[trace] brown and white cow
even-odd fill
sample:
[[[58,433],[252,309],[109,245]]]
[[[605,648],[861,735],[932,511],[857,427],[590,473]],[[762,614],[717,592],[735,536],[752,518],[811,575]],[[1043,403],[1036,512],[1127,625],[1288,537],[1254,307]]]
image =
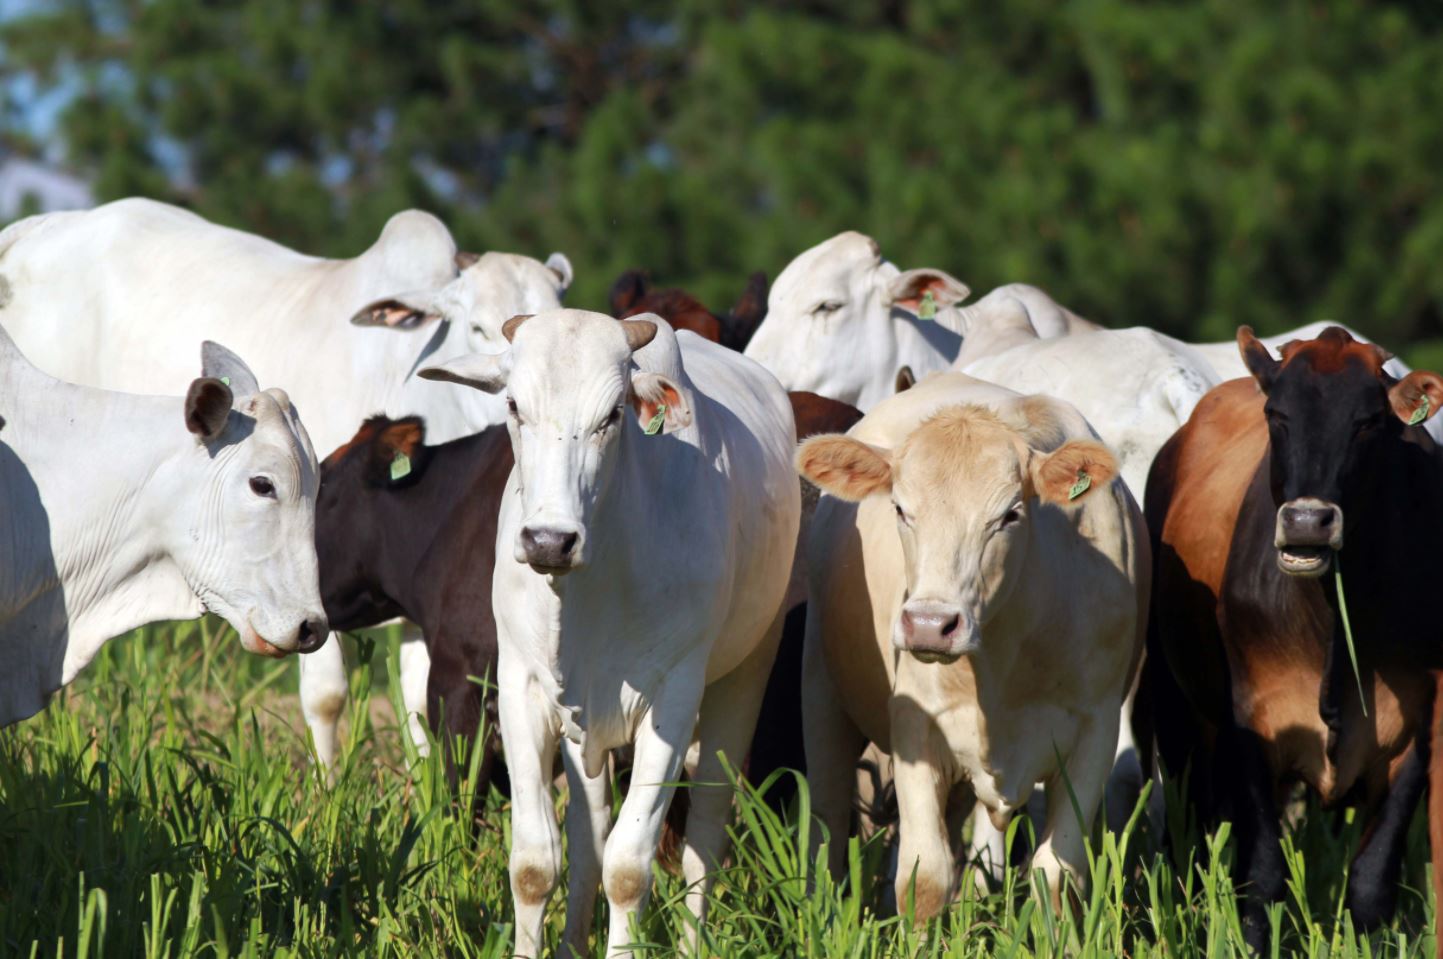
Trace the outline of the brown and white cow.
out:
[[[818,508],[809,545],[810,592],[803,695],[810,783],[816,807],[831,835],[831,867],[839,870],[850,811],[854,764],[868,739],[892,755],[902,824],[897,889],[899,906],[913,896],[919,921],[939,911],[958,888],[947,811],[965,812],[978,800],[1000,828],[1041,782],[1046,785],[1047,816],[1032,866],[1043,871],[1055,902],[1059,901],[1063,872],[1086,876],[1085,839],[1111,771],[1121,704],[1141,654],[1149,564],[1140,511],[1116,476],[1116,462],[1072,406],[1043,396],[1026,396],[959,374],[940,374],[880,403],[847,436],[819,436],[800,446],[798,469],[827,493]],[[1081,806],[1082,823],[1069,800],[1069,789]]]
[[[1238,840],[1237,883],[1248,891],[1243,915],[1248,941],[1261,951],[1269,936],[1267,905],[1283,897],[1286,875],[1280,841],[1279,806],[1292,784],[1302,782],[1328,805],[1357,805],[1370,824],[1349,874],[1347,902],[1356,925],[1370,927],[1393,913],[1406,828],[1428,779],[1429,727],[1437,667],[1443,666],[1430,553],[1443,535],[1443,478],[1434,442],[1421,425],[1443,403],[1443,379],[1418,370],[1397,381],[1383,368],[1389,354],[1334,327],[1312,340],[1285,344],[1278,359],[1244,326],[1237,341],[1251,376],[1213,388],[1156,458],[1148,481],[1146,505],[1156,564],[1146,683],[1161,757],[1170,775],[1188,774],[1190,798],[1205,823],[1231,819]],[[1332,569],[1341,569],[1357,657],[1357,677],[1350,659]],[[1434,861],[1438,863],[1443,816],[1433,812]],[[1434,765],[1433,796],[1443,795],[1443,770]]]

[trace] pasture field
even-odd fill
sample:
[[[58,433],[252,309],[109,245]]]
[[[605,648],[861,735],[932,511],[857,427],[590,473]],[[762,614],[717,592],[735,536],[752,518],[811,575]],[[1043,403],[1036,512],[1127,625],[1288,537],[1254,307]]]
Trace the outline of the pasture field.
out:
[[[505,956],[509,939],[505,801],[492,793],[479,830],[453,809],[438,752],[419,760],[395,729],[395,637],[381,632],[349,648],[354,696],[339,774],[331,786],[314,769],[295,694],[296,664],[251,658],[216,619],[138,631],[105,647],[95,663],[40,716],[0,733],[0,955],[26,957],[329,956]],[[804,837],[748,792],[740,798],[734,858],[720,877],[707,933],[711,954],[742,957],[1039,956],[1226,956],[1244,953],[1229,871],[1226,832],[1198,839],[1185,854],[1159,850],[1144,826],[1094,841],[1093,885],[1076,914],[1057,916],[1027,894],[1026,876],[1015,869],[991,896],[968,895],[923,934],[885,911],[882,840],[850,843],[850,877],[839,887],[823,879],[808,896]],[[1348,858],[1360,826],[1306,807],[1287,834],[1288,897],[1273,914],[1275,953],[1315,956],[1432,956],[1425,822],[1414,817],[1398,915],[1388,928],[1360,936],[1341,907]],[[637,956],[671,956],[686,921],[680,880],[661,871]],[[559,891],[550,912],[549,934],[559,938],[564,910]]]

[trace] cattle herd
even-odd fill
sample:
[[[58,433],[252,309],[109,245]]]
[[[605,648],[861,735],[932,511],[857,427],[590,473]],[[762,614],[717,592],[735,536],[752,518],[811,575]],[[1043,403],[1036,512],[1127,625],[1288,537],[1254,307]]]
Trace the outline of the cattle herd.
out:
[[[516,956],[537,956],[564,849],[552,795],[558,752],[568,787],[566,945],[585,954],[599,888],[610,904],[606,956],[623,954],[665,832],[678,831],[695,947],[714,869],[728,854],[728,760],[759,781],[778,768],[804,769],[833,870],[842,871],[864,750],[881,757],[899,806],[896,900],[924,922],[958,894],[965,863],[1001,869],[1001,831],[1038,793],[1039,825],[1030,863],[1059,909],[1085,884],[1093,820],[1126,821],[1148,777],[1170,776],[1199,822],[1233,822],[1246,936],[1261,951],[1269,941],[1268,905],[1283,897],[1282,808],[1300,782],[1328,804],[1355,806],[1368,824],[1348,877],[1347,906],[1360,927],[1387,921],[1394,908],[1407,826],[1426,791],[1435,863],[1443,853],[1443,651],[1431,613],[1431,543],[1443,532],[1443,479],[1435,437],[1443,384],[1341,326],[1318,324],[1269,341],[1240,328],[1236,343],[1186,344],[1148,329],[1107,330],[1067,310],[1038,288],[1014,283],[979,298],[941,269],[898,269],[867,236],[846,232],[798,255],[771,285],[757,273],[725,315],[631,270],[615,283],[609,315],[561,307],[573,270],[567,258],[461,253],[441,222],[415,210],[395,215],[372,247],[352,260],[317,259],[147,199],[22,219],[0,233],[0,723],[31,717],[112,638],[151,621],[219,614],[254,654],[301,657],[301,704],[321,764],[332,764],[348,685],[335,631],[405,621],[401,681],[412,734],[425,747],[424,723],[477,749],[482,780],[508,793]],[[614,818],[610,782],[624,760],[630,784]]]

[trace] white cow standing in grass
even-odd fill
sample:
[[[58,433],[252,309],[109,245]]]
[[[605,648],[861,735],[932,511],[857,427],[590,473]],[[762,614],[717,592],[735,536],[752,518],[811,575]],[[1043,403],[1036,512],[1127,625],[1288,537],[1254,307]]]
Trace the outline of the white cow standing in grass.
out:
[[[262,380],[283,386],[294,399],[318,448],[327,453],[349,440],[357,423],[376,412],[423,415],[436,443],[466,435],[504,419],[504,408],[491,396],[437,386],[410,375],[418,365],[503,346],[499,326],[512,315],[555,308],[571,278],[571,265],[558,253],[544,264],[526,257],[496,252],[468,258],[458,274],[456,246],[447,228],[432,215],[412,210],[393,215],[372,247],[352,260],[331,260],[307,256],[260,237],[211,223],[190,212],[149,200],[129,198],[86,211],[45,214],[18,221],[0,233],[0,303],[6,328],[38,368],[69,381],[112,390],[183,392],[191,381],[195,347],[203,337],[226,343],[248,357]],[[302,661],[301,698],[320,761],[329,766],[337,751],[337,726],[348,690],[339,644],[333,640]],[[413,737],[422,744],[428,659],[424,645],[414,635],[402,649],[403,687]]]
[[[228,350],[206,343],[202,376],[192,380],[184,397],[130,395],[71,385],[35,369],[0,329],[0,614],[0,644],[6,665],[0,683],[0,725],[16,722],[41,710],[50,694],[72,681],[110,638],[154,621],[195,618],[208,610],[227,619],[248,651],[277,657],[318,647],[326,636],[314,541],[314,512],[319,472],[309,439],[285,393],[277,389],[261,391],[249,369]]]
[[[748,746],[780,634],[783,602],[799,524],[800,495],[790,461],[796,429],[787,395],[759,365],[649,315],[618,322],[600,314],[564,309],[508,322],[511,350],[498,355],[467,357],[421,373],[506,394],[516,464],[501,507],[494,584],[499,652],[499,710],[512,788],[511,884],[516,916],[516,956],[541,956],[544,907],[561,871],[561,845],[550,788],[555,751],[561,739],[571,796],[566,822],[570,858],[566,943],[585,955],[598,881],[611,907],[606,956],[627,955],[631,923],[645,903],[666,808],[684,765],[697,784],[726,782],[718,750],[739,765]],[[713,870],[726,852],[731,790],[695,784],[692,788],[682,863],[697,924],[690,936],[694,952]],[[634,746],[631,785],[616,822],[610,826],[609,752]]]

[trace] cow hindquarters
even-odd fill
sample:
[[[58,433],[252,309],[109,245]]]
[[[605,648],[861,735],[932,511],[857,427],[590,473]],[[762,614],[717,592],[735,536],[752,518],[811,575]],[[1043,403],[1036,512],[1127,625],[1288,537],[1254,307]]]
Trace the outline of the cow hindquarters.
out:
[[[695,769],[688,770],[691,781],[682,867],[688,888],[686,901],[696,923],[690,938],[691,955],[699,955],[700,933],[706,918],[707,899],[712,885],[712,871],[720,866],[726,852],[733,792],[729,785],[722,756],[733,769],[739,769],[753,734],[782,631],[783,617],[779,614],[762,640],[734,670],[707,686],[703,695],[696,732],[696,744],[699,751]]]
[[[348,685],[343,655],[338,633],[331,633],[321,648],[312,653],[299,657],[299,693],[304,717],[311,734],[318,760],[323,769],[329,771],[333,768],[338,750],[338,724],[348,696]]]

